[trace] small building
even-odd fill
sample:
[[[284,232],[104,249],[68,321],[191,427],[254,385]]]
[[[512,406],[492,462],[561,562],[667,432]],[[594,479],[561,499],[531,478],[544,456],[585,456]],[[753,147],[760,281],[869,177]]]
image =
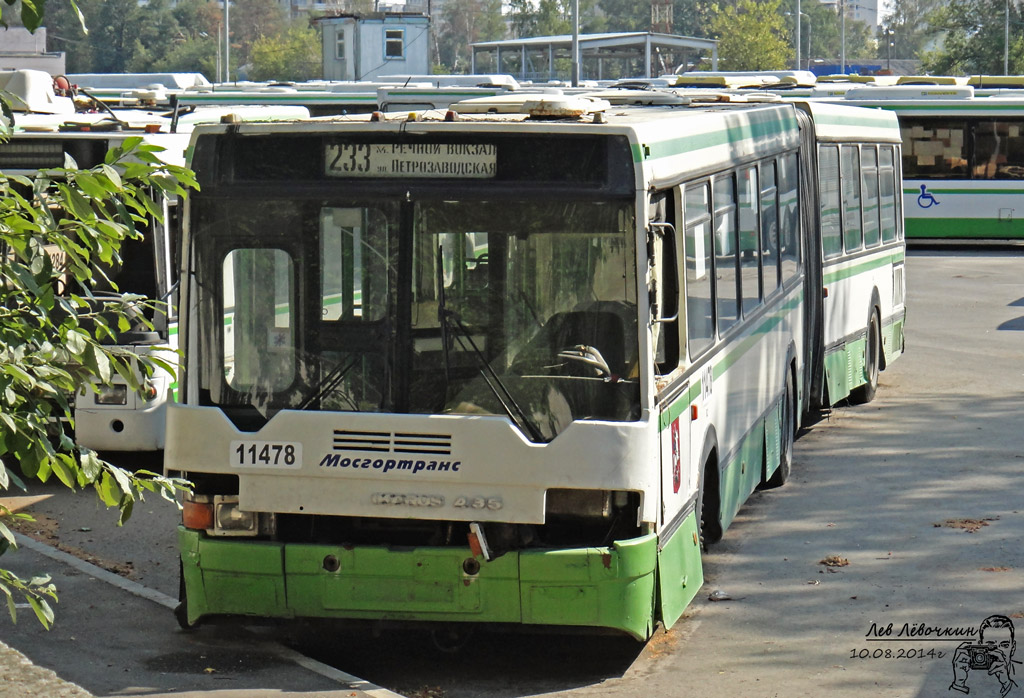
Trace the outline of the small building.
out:
[[[366,81],[392,75],[429,74],[429,17],[423,13],[383,12],[326,17],[317,20],[322,28],[323,52],[323,76],[325,80],[344,81]]]
[[[47,52],[46,47],[46,27],[40,27],[33,34],[21,26],[13,25],[5,28],[0,25],[0,70],[16,70],[25,69],[45,71],[51,75],[60,75],[65,73],[65,52]]]

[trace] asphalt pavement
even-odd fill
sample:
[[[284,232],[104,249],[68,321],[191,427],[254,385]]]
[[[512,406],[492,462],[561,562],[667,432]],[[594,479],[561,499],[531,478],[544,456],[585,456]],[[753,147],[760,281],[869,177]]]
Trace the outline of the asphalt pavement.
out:
[[[212,697],[396,698],[397,694],[305,657],[275,642],[268,633],[234,624],[205,626],[188,632],[179,629],[172,613],[176,600],[158,591],[143,586],[26,537],[18,535],[19,551],[3,558],[4,567],[25,578],[46,571],[61,590],[56,622],[48,632],[38,623],[29,606],[19,604],[16,624],[5,618],[0,623],[0,698],[33,696],[83,698],[94,696],[199,698]]]

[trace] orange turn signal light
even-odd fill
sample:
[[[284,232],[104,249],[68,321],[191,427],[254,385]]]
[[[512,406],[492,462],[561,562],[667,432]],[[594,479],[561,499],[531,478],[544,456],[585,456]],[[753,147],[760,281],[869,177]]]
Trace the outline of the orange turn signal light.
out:
[[[206,530],[214,528],[214,508],[212,502],[199,502],[188,499],[184,499],[182,515],[184,528],[195,530]]]
[[[691,421],[696,421],[698,417],[698,406],[695,404],[691,404]]]

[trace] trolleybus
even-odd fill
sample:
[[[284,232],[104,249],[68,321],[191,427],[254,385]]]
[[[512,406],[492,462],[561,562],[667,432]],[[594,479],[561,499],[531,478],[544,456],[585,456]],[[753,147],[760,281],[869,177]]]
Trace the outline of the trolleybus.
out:
[[[165,469],[193,481],[178,531],[182,568],[179,622],[187,627],[213,615],[600,628],[647,639],[658,622],[671,627],[703,584],[701,546],[719,537],[754,489],[782,485],[789,475],[796,428],[809,405],[872,397],[877,371],[901,352],[903,239],[897,195],[900,138],[895,116],[882,112],[824,104],[722,104],[603,109],[594,99],[581,107],[571,99],[523,104],[524,114],[381,115],[309,122],[199,127],[192,137],[193,166],[202,189],[185,203],[181,305],[183,372],[180,401],[169,406]]]

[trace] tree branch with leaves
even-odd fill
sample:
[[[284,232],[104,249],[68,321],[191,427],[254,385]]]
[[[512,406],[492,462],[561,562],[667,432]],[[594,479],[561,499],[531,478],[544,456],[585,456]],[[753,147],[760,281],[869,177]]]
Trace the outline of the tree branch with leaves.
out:
[[[121,242],[141,235],[149,220],[160,220],[163,214],[158,198],[183,196],[198,185],[190,169],[165,163],[159,156],[163,149],[131,135],[107,153],[104,163],[86,171],[70,167],[43,170],[30,177],[0,173],[0,459],[0,490],[26,487],[23,478],[56,479],[72,489],[92,487],[106,506],[119,508],[119,526],[131,516],[133,505],[149,492],[174,502],[177,492],[188,487],[185,481],[142,470],[133,473],[99,458],[95,452],[75,444],[62,426],[74,424],[73,397],[121,376],[130,390],[140,391],[156,365],[173,372],[174,368],[155,355],[140,355],[114,344],[117,335],[139,322],[150,323],[137,311],[142,304],[154,308],[159,302],[120,292],[104,270],[121,265]],[[46,575],[26,580],[0,568],[0,588],[14,620],[17,598],[24,598],[47,629],[54,618],[49,601],[56,599],[56,588]],[[25,517],[0,506],[0,556],[18,547],[7,521]],[[8,139],[13,115],[5,106],[5,122],[0,141]],[[96,294],[97,288],[114,290]]]

